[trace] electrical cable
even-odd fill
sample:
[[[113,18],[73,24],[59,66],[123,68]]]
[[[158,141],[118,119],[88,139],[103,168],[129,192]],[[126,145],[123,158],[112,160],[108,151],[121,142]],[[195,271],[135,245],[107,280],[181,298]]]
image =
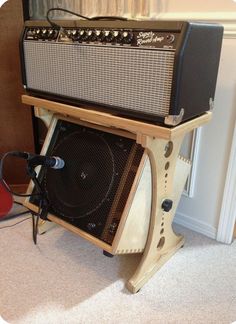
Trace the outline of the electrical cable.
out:
[[[31,217],[32,216],[28,217],[18,222],[11,225],[7,225],[7,226],[0,227],[0,231],[2,229],[14,227],[15,226],[31,218]]]
[[[118,20],[127,21],[128,19],[129,18],[118,16],[94,16],[89,19],[94,20]]]
[[[58,8],[53,7],[55,8],[51,8],[47,11],[46,18],[49,23],[52,27],[60,29],[61,27],[61,26],[51,20],[49,17],[50,12],[55,11],[62,11],[78,17],[82,18],[86,20],[90,20],[92,19],[86,16],[84,16],[75,12],[62,8],[58,7]]]
[[[22,215],[27,213],[31,213],[32,211],[27,207],[22,204],[22,203],[15,201],[12,203],[22,206],[24,206],[24,208],[28,209],[25,211],[20,212],[15,214],[6,215],[5,217],[1,218],[0,217],[0,222],[3,221],[9,220],[10,219],[15,218]]]
[[[100,16],[88,17],[77,13],[60,7],[57,8],[53,7],[55,8],[51,8],[47,11],[46,18],[50,25],[55,28],[59,29],[63,28],[63,27],[54,22],[49,18],[49,14],[53,11],[62,11],[78,17],[82,18],[86,20],[119,20],[126,21],[129,19],[125,17],[115,16]]]
[[[14,218],[25,214],[31,213],[31,216],[26,218],[25,219],[11,225],[7,225],[2,227],[0,227],[0,231],[2,229],[13,227],[16,225],[21,223],[28,219],[32,218],[32,235],[35,246],[37,243],[38,225],[40,217],[40,215],[42,210],[39,206],[39,209],[37,213],[34,213],[34,212],[30,210],[26,211],[16,214],[12,215],[9,217],[4,218],[0,221],[6,221],[14,217]],[[35,218],[36,215],[36,220]]]
[[[10,219],[15,218],[19,216],[23,215],[30,212],[30,210],[26,210],[28,211],[23,211],[16,214],[8,215],[10,216],[7,215],[6,217],[0,218],[0,222],[5,221]]]
[[[23,204],[19,202],[15,201],[13,201],[13,203],[19,205],[23,206]]]
[[[4,154],[0,161],[0,181],[2,185],[3,185],[5,189],[13,195],[20,197],[26,197],[37,196],[41,195],[39,193],[33,194],[20,194],[12,191],[6,183],[3,178],[3,168],[4,160],[9,156],[15,156],[13,155],[17,152],[13,151],[11,151]]]
[[[49,202],[42,187],[37,178],[37,174],[35,171],[33,166],[28,162],[27,171],[28,174],[34,183],[35,187],[35,189],[39,192],[36,194],[19,194],[12,191],[8,186],[3,179],[3,164],[6,157],[11,156],[15,156],[16,151],[13,151],[5,153],[0,161],[0,181],[3,185],[7,191],[16,196],[25,197],[29,197],[36,196],[40,197],[39,201],[39,205],[38,212],[36,213],[30,210],[14,215],[10,217],[14,217],[22,215],[30,212],[32,217],[32,233],[34,244],[37,244],[38,225],[39,221],[40,218],[45,219],[46,219],[48,211]],[[11,225],[0,228],[1,229],[11,227],[12,227],[22,222],[23,221],[21,221]],[[23,205],[21,203],[14,201],[14,203],[21,205]]]
[[[11,219],[12,218],[14,218],[25,214],[30,213],[30,210],[25,210],[21,212],[16,214],[8,215],[2,218],[0,218],[0,222]]]
[[[32,210],[22,212],[11,216],[12,217],[10,218],[15,217],[31,212],[31,216],[24,219],[11,225],[8,225],[0,227],[0,231],[2,229],[9,228],[13,227],[31,218],[32,218],[32,234],[34,243],[36,246],[37,242],[38,226],[40,215],[40,207],[38,213],[35,213],[31,211]],[[2,219],[5,220],[10,220],[8,219]],[[36,220],[35,218],[36,215]]]
[[[37,174],[32,166],[33,165],[28,164],[28,166],[27,171],[33,182],[35,186],[35,189],[40,193],[40,197],[38,211],[37,213],[31,211],[32,217],[32,224],[33,229],[32,231],[33,235],[33,239],[35,246],[37,243],[38,226],[39,220],[40,218],[45,220],[47,218],[49,203],[46,192],[43,189],[40,183],[37,178]],[[36,215],[36,220],[35,218]]]
[[[38,210],[38,212],[36,213],[32,211],[31,210],[32,220],[32,233],[33,241],[36,246],[37,242],[38,226],[38,225],[41,214],[43,210],[42,207],[42,200],[40,200]],[[36,215],[36,220],[35,218]]]

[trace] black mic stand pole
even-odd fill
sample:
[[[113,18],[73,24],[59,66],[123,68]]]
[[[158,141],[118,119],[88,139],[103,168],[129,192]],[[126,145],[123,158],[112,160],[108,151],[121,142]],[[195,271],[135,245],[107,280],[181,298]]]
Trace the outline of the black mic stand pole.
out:
[[[39,211],[37,215],[36,222],[35,221],[34,216],[37,214],[32,213],[33,229],[33,240],[35,244],[37,244],[37,240],[38,226],[39,218],[46,220],[47,220],[47,216],[48,212],[49,202],[46,196],[45,191],[42,187],[37,178],[37,174],[35,170],[33,169],[38,165],[32,164],[29,159],[29,161],[27,161],[27,173],[33,182],[37,191],[39,194],[40,198],[39,207]]]

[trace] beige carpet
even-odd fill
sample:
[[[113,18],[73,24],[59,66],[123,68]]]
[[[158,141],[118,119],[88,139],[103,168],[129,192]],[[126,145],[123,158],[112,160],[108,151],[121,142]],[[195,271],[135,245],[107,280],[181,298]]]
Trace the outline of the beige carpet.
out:
[[[117,256],[111,259],[103,256],[102,251],[78,236],[58,227],[39,237],[37,247],[32,243],[31,219],[16,226],[0,230],[0,313],[5,322],[12,323],[32,324],[63,323],[103,323],[210,323],[229,324],[236,320],[236,242],[230,246],[221,244],[178,226],[176,230],[185,235],[186,239],[185,247],[177,252],[170,260],[142,289],[138,294],[132,295],[125,289],[125,282],[132,274],[140,259],[139,255],[123,256]],[[26,216],[20,218],[0,222],[0,227],[15,223]]]

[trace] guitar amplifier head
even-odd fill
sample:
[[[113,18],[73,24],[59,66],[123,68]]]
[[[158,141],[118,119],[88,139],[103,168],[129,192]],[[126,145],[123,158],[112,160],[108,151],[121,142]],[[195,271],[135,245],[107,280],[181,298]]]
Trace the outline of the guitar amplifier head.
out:
[[[79,21],[60,21],[61,30],[51,27],[48,23],[41,21],[34,21],[26,22],[21,41],[21,53],[23,82],[26,89],[29,93],[46,98],[82,106],[92,106],[96,109],[102,109],[110,113],[146,120],[156,123],[164,123],[168,125],[175,125],[183,121],[199,115],[212,108],[216,84],[221,47],[223,30],[222,26],[216,24],[158,21]]]

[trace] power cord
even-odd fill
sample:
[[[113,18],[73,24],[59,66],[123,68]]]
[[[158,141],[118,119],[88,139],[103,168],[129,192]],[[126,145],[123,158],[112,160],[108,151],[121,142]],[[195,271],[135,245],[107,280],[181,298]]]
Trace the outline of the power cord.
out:
[[[61,26],[54,22],[49,18],[49,14],[53,11],[62,11],[78,17],[82,18],[86,20],[90,20],[92,19],[88,17],[66,9],[58,7],[59,8],[51,8],[47,11],[46,18],[50,25],[55,28],[60,29],[61,27]]]
[[[24,205],[20,202],[14,200],[14,202],[13,200],[14,204],[17,204],[22,206]]]
[[[94,16],[90,19],[93,20],[116,20],[127,21],[128,19],[129,18],[118,16]]]
[[[54,11],[60,11],[65,12],[78,17],[82,18],[86,20],[120,20],[125,21],[129,20],[125,17],[115,16],[97,16],[91,17],[85,16],[75,12],[62,8],[58,7],[58,8],[53,7],[55,8],[51,8],[47,11],[46,18],[50,25],[55,28],[59,29],[63,28],[63,27],[52,21],[50,17],[49,19],[49,14]]]
[[[15,226],[31,218],[31,217],[32,216],[28,217],[22,220],[11,225],[7,225],[7,226],[0,227],[0,230],[7,228],[10,228]],[[29,213],[28,211],[26,212],[24,212],[24,214]],[[23,215],[23,213],[21,213],[17,216],[22,215]]]
[[[4,221],[8,221],[9,220],[25,214],[30,213],[31,213],[31,211],[27,206],[26,208],[22,203],[15,201],[12,203],[22,206],[24,206],[24,208],[28,209],[27,210],[14,214],[7,215],[2,218],[0,218],[0,222]]]
[[[5,221],[7,221],[13,218],[15,218],[22,215],[26,214],[30,212],[30,210],[26,210],[28,211],[24,211],[14,214],[12,214],[8,216],[4,217],[0,219],[0,222]]]

